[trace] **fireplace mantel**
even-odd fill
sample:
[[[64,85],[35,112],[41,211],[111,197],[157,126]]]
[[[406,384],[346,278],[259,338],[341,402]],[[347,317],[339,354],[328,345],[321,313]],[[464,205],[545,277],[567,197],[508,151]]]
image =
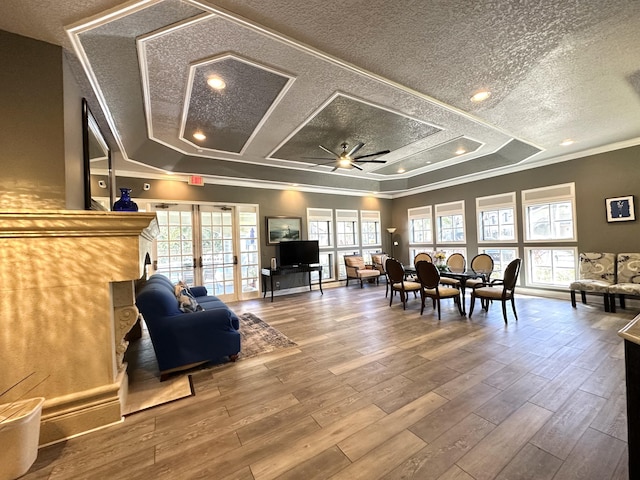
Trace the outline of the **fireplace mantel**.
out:
[[[0,364],[3,372],[0,376],[0,391],[24,378],[29,378],[2,398],[3,402],[15,400],[33,387],[28,396],[45,396],[41,428],[41,445],[119,421],[127,383],[122,357],[126,345],[122,338],[138,317],[134,302],[133,281],[141,277],[144,271],[144,260],[158,231],[155,213],[112,212],[52,210],[26,210],[0,213],[0,272],[4,280],[0,310],[3,328],[0,334]]]

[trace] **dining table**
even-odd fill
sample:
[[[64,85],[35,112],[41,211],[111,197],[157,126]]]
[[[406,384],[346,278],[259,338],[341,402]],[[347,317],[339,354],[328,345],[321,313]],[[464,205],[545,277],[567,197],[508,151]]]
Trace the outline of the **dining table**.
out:
[[[463,272],[452,272],[448,270],[440,270],[440,276],[443,277],[452,278],[460,281],[460,286],[462,309],[464,315],[466,315],[465,297],[466,285],[467,280],[470,279],[480,278],[486,281],[486,275],[483,273],[479,273],[472,270],[467,270]],[[409,266],[404,266],[405,276],[416,276],[416,269],[414,265],[407,265]]]

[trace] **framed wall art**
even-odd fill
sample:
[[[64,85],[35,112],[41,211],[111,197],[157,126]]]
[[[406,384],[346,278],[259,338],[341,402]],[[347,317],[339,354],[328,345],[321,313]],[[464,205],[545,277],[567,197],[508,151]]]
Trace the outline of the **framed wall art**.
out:
[[[267,245],[275,245],[281,242],[297,240],[301,240],[301,231],[302,219],[299,217],[294,217],[278,216],[276,217],[266,217]]]
[[[632,195],[627,196],[615,197],[605,199],[606,207],[607,221],[610,222],[631,221],[635,220],[634,199]]]

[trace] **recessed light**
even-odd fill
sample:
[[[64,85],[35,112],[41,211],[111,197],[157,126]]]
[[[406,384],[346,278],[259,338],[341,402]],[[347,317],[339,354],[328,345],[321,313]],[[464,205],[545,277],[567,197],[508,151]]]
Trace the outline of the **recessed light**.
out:
[[[207,79],[207,84],[212,88],[216,90],[221,90],[225,88],[226,87],[226,83],[220,77],[216,76],[212,76]]]
[[[477,103],[482,102],[486,100],[491,96],[491,92],[489,91],[483,90],[476,93],[471,97],[471,101]]]
[[[565,139],[559,144],[562,146],[567,146],[571,145],[576,142],[575,141],[571,139]]]
[[[198,131],[194,133],[193,136],[196,140],[202,141],[206,139],[207,138],[205,134],[200,131]]]
[[[403,168],[399,168],[397,172],[398,173],[404,173],[407,171]]]
[[[467,152],[466,151],[464,148],[460,148],[455,151],[456,156],[457,155],[461,155]]]

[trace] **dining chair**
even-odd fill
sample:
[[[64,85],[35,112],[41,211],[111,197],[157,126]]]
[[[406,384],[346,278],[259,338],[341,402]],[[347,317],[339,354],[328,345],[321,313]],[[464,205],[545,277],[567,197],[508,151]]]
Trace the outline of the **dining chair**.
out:
[[[441,320],[441,312],[440,299],[453,298],[454,302],[457,306],[461,316],[464,315],[461,305],[460,297],[461,299],[460,289],[453,287],[440,285],[441,279],[438,269],[432,262],[420,261],[415,265],[417,274],[421,287],[420,291],[421,295],[421,316],[424,310],[426,298],[431,298],[434,303],[434,308],[437,304],[438,319]]]
[[[484,252],[473,257],[470,264],[470,267],[473,272],[481,276],[481,278],[472,279],[468,279],[466,283],[466,287],[474,288],[479,285],[489,282],[494,266],[493,258]]]
[[[420,261],[425,261],[433,263],[433,259],[431,255],[425,252],[420,252],[415,255],[413,261],[414,269],[416,264]],[[418,282],[417,274],[413,273],[409,275],[409,277],[412,281]]]
[[[464,273],[466,269],[466,259],[462,254],[458,253],[453,253],[447,258],[446,262],[447,268],[450,272],[455,273]],[[461,280],[454,278],[449,278],[445,276],[441,276],[440,280],[441,284],[452,287],[457,288],[461,288]]]
[[[494,300],[502,302],[502,309],[505,324],[508,323],[507,318],[506,303],[510,300],[516,321],[518,320],[514,299],[515,289],[521,265],[521,259],[517,258],[509,263],[505,270],[503,279],[495,279],[473,289],[471,295],[471,301],[469,313],[469,318],[471,318],[473,311],[476,298],[480,298],[484,309],[488,311],[490,301]]]
[[[431,255],[425,252],[421,252],[417,254],[416,254],[413,261],[414,267],[420,261],[425,261],[433,263],[433,259],[432,259]]]
[[[422,288],[420,283],[408,280],[405,279],[405,272],[404,268],[400,262],[393,258],[388,258],[385,263],[385,267],[390,285],[390,290],[391,290],[389,307],[390,305],[391,307],[395,291],[400,292],[400,297],[403,304],[403,309],[406,309],[407,292],[413,291],[415,293]]]

